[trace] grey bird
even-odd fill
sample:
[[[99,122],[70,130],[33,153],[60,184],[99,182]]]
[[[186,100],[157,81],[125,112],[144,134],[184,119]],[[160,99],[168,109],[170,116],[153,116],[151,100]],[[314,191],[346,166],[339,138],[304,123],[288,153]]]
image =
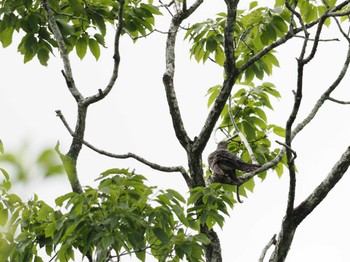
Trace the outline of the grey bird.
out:
[[[244,171],[247,172],[251,172],[261,167],[260,165],[247,163],[238,157],[233,154],[227,149],[229,142],[227,141],[221,141],[218,145],[216,150],[210,154],[209,153],[208,159],[208,163],[210,168],[213,173],[217,175],[222,177],[226,176],[230,177],[235,184],[239,182],[236,175],[236,170]]]

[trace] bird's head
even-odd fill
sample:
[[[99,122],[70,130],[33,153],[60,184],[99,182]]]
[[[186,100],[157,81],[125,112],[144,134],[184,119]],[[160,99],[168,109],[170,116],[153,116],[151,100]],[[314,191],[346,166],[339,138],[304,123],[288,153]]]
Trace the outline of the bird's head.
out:
[[[222,140],[224,141],[220,141],[217,146],[217,149],[227,149],[229,142],[230,141]]]

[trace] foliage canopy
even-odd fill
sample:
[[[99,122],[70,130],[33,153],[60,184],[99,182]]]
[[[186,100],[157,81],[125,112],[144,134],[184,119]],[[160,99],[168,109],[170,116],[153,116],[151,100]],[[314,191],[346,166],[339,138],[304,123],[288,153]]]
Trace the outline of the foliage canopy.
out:
[[[316,54],[322,28],[330,25],[333,20],[343,38],[350,44],[350,39],[342,27],[341,21],[348,26],[348,17],[350,13],[350,1],[325,0],[321,1],[293,1],[275,0],[273,7],[264,6],[257,1],[251,1],[246,8],[240,8],[239,1],[225,0],[227,10],[203,21],[195,21],[185,28],[182,23],[194,13],[204,1],[198,0],[190,3],[185,0],[166,3],[140,0],[40,0],[0,0],[0,41],[3,47],[11,46],[15,31],[21,38],[18,48],[26,63],[36,57],[42,65],[47,66],[51,56],[59,51],[64,65],[63,75],[78,108],[77,125],[71,130],[59,110],[58,115],[72,136],[72,144],[66,155],[55,148],[63,164],[57,165],[52,150],[46,151],[38,158],[38,164],[44,168],[47,176],[65,171],[72,187],[72,192],[56,198],[56,207],[51,207],[36,196],[26,202],[11,192],[10,175],[4,168],[0,168],[3,177],[0,202],[0,261],[43,261],[43,253],[59,261],[74,261],[78,252],[90,261],[119,261],[125,255],[133,254],[141,261],[145,261],[148,253],[159,261],[222,261],[219,239],[215,231],[215,226],[224,227],[225,218],[236,203],[235,194],[247,195],[246,190],[253,192],[255,185],[253,177],[257,175],[263,180],[271,168],[279,176],[288,172],[291,181],[286,215],[270,261],[284,261],[292,241],[296,228],[303,220],[322,200],[327,193],[342,176],[350,164],[349,151],[345,152],[330,174],[339,178],[326,180],[322,187],[314,191],[320,198],[308,198],[298,207],[294,207],[295,181],[295,153],[292,148],[292,140],[312,119],[325,101],[342,80],[350,62],[350,50],[341,73],[334,83],[322,96],[308,118],[297,126],[293,126],[302,100],[304,67]],[[119,41],[121,37],[129,37],[136,42],[157,31],[156,20],[158,16],[169,17],[170,25],[167,34],[166,57],[166,68],[163,78],[170,113],[176,135],[187,154],[188,167],[167,167],[156,164],[132,153],[119,155],[99,150],[84,140],[85,123],[88,106],[101,100],[109,94],[117,78],[120,60]],[[191,46],[188,54],[198,62],[215,64],[223,70],[223,81],[208,90],[208,118],[197,137],[190,139],[183,125],[174,87],[175,61],[175,42],[178,32]],[[180,172],[190,188],[187,199],[173,189],[161,190],[145,185],[145,177],[128,169],[112,168],[102,173],[97,179],[98,187],[81,187],[76,163],[83,144],[99,153],[116,158],[133,158],[157,170],[168,172]],[[298,75],[294,106],[285,128],[269,122],[267,112],[274,109],[270,100],[281,96],[275,85],[265,80],[280,66],[275,48],[296,37],[304,39],[298,62]],[[113,72],[109,84],[94,95],[85,98],[75,84],[68,55],[74,52],[82,60],[89,51],[97,60],[106,44],[107,30],[115,31]],[[239,175],[241,191],[231,183],[224,182],[213,174],[204,175],[206,168],[202,160],[202,153],[210,137],[218,130],[231,139],[229,150],[247,162],[252,161],[264,165],[258,171]],[[0,139],[1,163],[8,162],[17,168],[20,180],[26,176],[26,172],[16,156],[6,152]],[[281,148],[275,148],[271,140],[276,136],[285,140]],[[310,39],[310,30],[315,38]]]

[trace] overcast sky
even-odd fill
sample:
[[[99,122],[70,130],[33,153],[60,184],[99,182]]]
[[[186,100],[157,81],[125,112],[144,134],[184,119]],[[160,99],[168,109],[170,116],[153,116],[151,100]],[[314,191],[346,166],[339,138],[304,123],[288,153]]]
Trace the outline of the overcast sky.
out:
[[[175,137],[167,107],[163,85],[165,35],[155,34],[134,44],[128,39],[123,39],[121,47],[122,58],[119,76],[115,87],[107,98],[89,108],[86,135],[86,140],[98,147],[116,153],[132,152],[163,165],[186,165],[185,154]],[[50,58],[49,67],[43,67],[35,60],[24,65],[23,58],[16,50],[18,42],[17,38],[12,47],[0,50],[0,118],[1,124],[0,137],[8,151],[14,150],[27,141],[31,152],[38,152],[44,147],[54,147],[59,139],[63,153],[67,151],[70,143],[69,135],[55,114],[55,110],[60,109],[72,127],[75,123],[76,109],[74,100],[68,91],[61,73],[62,64],[58,56]],[[236,205],[223,230],[217,229],[221,237],[224,261],[257,261],[261,251],[273,234],[278,233],[284,213],[288,189],[288,174],[279,179],[272,172],[262,184],[257,177],[255,190],[242,204]],[[296,162],[298,167],[296,203],[300,203],[322,180],[350,143],[350,107],[333,104],[328,102],[311,125],[306,128],[295,140],[293,148],[299,153]],[[348,188],[350,181],[348,173],[323,202],[298,228],[287,262],[297,261],[340,262],[350,261],[349,243],[350,234],[348,202],[350,195]],[[206,93],[209,87],[222,83],[222,71],[210,63],[203,65],[189,59],[188,45],[180,36],[177,48],[176,88],[185,125],[191,138],[198,134],[208,111]],[[320,56],[307,66],[304,100],[298,122],[309,112],[318,97],[334,79],[344,60],[347,45],[339,42],[324,42],[319,47]],[[83,185],[91,185],[100,173],[111,167],[135,167],[137,172],[147,176],[149,185],[158,185],[162,188],[174,188],[186,195],[186,185],[179,174],[166,174],[155,171],[132,160],[110,160],[84,148],[79,159],[79,173]],[[276,84],[284,98],[272,100],[275,111],[269,113],[270,121],[283,126],[291,110],[292,91],[295,87],[296,59],[302,40],[297,40],[278,50],[281,67],[275,71],[274,76],[265,80]],[[104,88],[108,82],[112,66],[112,49],[103,50],[98,64],[90,54],[82,62],[72,53],[73,71],[77,85],[84,95],[94,94],[100,88]],[[27,199],[36,193],[52,205],[56,197],[71,190],[66,177],[51,178],[44,181],[34,174],[31,182],[15,187],[16,191]],[[334,93],[338,99],[350,100],[348,75],[340,90]],[[219,6],[212,4],[199,10],[204,18],[220,10]],[[204,162],[209,153],[215,149],[215,142],[212,138],[204,154]],[[168,23],[163,19],[160,28],[166,31]],[[326,36],[340,37],[338,33],[332,30]],[[113,46],[110,40],[108,46]]]

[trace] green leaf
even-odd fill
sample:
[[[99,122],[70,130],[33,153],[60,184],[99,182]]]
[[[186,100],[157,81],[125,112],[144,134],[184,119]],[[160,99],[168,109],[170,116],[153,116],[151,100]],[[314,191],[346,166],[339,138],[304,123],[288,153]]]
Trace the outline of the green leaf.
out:
[[[56,21],[59,28],[61,32],[64,36],[73,35],[75,33],[75,29],[74,26],[71,25],[64,21],[60,19],[57,19]]]
[[[0,169],[0,170],[4,176],[7,181],[9,180],[9,175],[7,171],[5,169],[1,168]]]
[[[90,12],[90,16],[93,20],[95,24],[96,24],[102,35],[105,36],[106,34],[106,26],[104,18],[96,12]]]
[[[12,38],[14,30],[14,27],[7,27],[7,28],[0,32],[0,42],[1,42],[3,47],[5,48],[9,46],[12,42]]]
[[[177,199],[181,201],[183,203],[187,202],[186,201],[182,195],[178,192],[172,189],[167,189],[166,191],[169,193]]]
[[[256,1],[252,1],[249,6],[249,10],[251,10],[258,5],[258,2]]]
[[[98,42],[94,39],[90,38],[89,41],[89,47],[91,52],[94,56],[96,60],[98,60],[100,56],[100,48]]]
[[[211,243],[210,239],[204,234],[198,234],[194,236],[195,240],[199,241],[200,242],[205,245],[207,245]]]
[[[5,226],[6,222],[7,224],[8,218],[8,209],[5,209],[2,203],[0,201],[0,226]]]
[[[158,15],[162,15],[162,13],[160,12],[158,7],[151,4],[148,4],[142,3],[141,2],[140,7],[146,9],[152,13],[153,14]]]
[[[83,36],[77,40],[76,45],[76,52],[79,58],[82,59],[85,57],[87,50],[87,38]]]
[[[218,65],[223,66],[225,61],[225,55],[221,47],[219,45],[216,49],[215,56],[215,61]]]
[[[140,250],[142,251],[136,251],[135,253],[138,259],[143,262],[146,261],[146,251],[144,250]]]
[[[105,45],[105,41],[104,36],[103,36],[100,34],[94,34],[94,36],[97,42],[104,47],[106,47]]]
[[[49,51],[45,48],[40,48],[37,54],[39,61],[41,65],[46,66],[48,65],[48,61],[50,57],[49,56]]]
[[[279,136],[281,137],[285,137],[285,129],[281,127],[277,126],[274,126],[273,128],[273,132]]]
[[[76,195],[77,194],[73,192],[69,192],[71,193],[68,193],[62,196],[56,198],[55,201],[56,205],[58,206],[62,206],[64,202],[65,201],[72,198],[72,197]]]
[[[170,241],[168,236],[164,230],[162,228],[156,227],[157,228],[153,228],[152,230],[156,237],[164,244],[170,243],[168,242]]]
[[[54,211],[53,208],[46,204],[47,203],[42,202],[41,201],[42,205],[40,209],[37,213],[38,219],[44,221],[48,216],[48,215]]]
[[[71,7],[73,11],[74,15],[79,16],[84,13],[84,7],[82,1],[78,0],[68,0]]]
[[[217,43],[215,39],[213,38],[215,37],[211,37],[207,39],[206,43],[206,47],[210,52],[214,52],[217,48]]]
[[[248,140],[252,140],[255,139],[256,135],[254,134],[256,134],[255,129],[251,124],[246,121],[243,121],[243,125],[244,131],[246,135]]]
[[[208,97],[208,102],[207,106],[210,107],[217,97],[221,88],[221,85],[217,85],[212,87],[211,87],[208,92],[209,95],[210,93],[209,99]]]
[[[3,154],[4,152],[4,148],[2,140],[0,138],[0,153]]]

